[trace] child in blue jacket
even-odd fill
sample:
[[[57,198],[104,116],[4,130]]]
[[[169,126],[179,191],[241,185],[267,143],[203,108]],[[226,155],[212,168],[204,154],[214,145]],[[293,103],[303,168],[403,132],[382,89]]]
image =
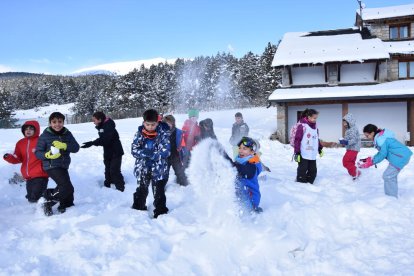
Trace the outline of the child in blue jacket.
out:
[[[376,126],[372,124],[368,124],[363,128],[364,135],[369,139],[374,140],[374,145],[379,152],[375,156],[360,160],[364,162],[359,165],[360,168],[368,168],[373,165],[377,164],[386,159],[388,160],[389,164],[383,174],[385,194],[391,196],[398,198],[398,184],[397,177],[402,168],[407,165],[412,154],[411,150],[394,138],[394,133],[386,129],[380,129]]]
[[[144,112],[143,117],[143,125],[139,127],[131,146],[131,153],[136,160],[135,162],[134,173],[137,179],[138,186],[133,196],[133,203],[132,208],[139,210],[147,210],[146,201],[148,194],[149,185],[152,184],[152,189],[154,197],[154,211],[153,215],[155,219],[160,215],[168,213],[168,209],[166,205],[165,187],[169,176],[168,158],[170,154],[170,134],[158,121],[158,112],[152,108]]]
[[[262,208],[259,206],[261,197],[258,180],[258,176],[262,170],[262,166],[259,158],[256,154],[257,148],[257,144],[252,138],[246,137],[242,137],[238,144],[239,148],[239,154],[236,158],[234,162],[238,172],[236,184],[236,196],[238,200],[247,210],[255,212],[262,212]]]

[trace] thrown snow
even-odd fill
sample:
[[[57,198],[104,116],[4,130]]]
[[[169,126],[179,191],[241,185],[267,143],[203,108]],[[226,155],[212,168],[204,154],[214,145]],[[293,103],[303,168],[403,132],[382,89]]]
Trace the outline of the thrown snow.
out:
[[[50,217],[43,216],[36,206],[25,201],[25,186],[8,184],[8,180],[20,167],[0,161],[0,275],[131,275],[139,273],[146,275],[284,275],[393,274],[410,275],[414,266],[414,201],[413,160],[399,175],[400,196],[398,200],[384,195],[381,176],[387,164],[386,160],[376,168],[365,170],[359,181],[353,182],[341,164],[344,149],[326,149],[324,158],[318,159],[318,176],[314,185],[306,185],[294,182],[297,165],[291,161],[292,147],[267,139],[276,128],[276,109],[254,108],[241,110],[253,136],[261,141],[262,161],[273,170],[260,178],[263,213],[253,217],[239,217],[232,190],[234,171],[220,156],[214,141],[207,140],[194,149],[192,164],[187,171],[192,184],[187,187],[177,186],[173,172],[167,185],[167,205],[171,212],[156,219],[150,219],[148,213],[131,209],[132,195],[136,187],[136,180],[132,174],[134,159],[129,153],[133,136],[142,119],[125,119],[116,121],[125,153],[122,170],[126,181],[125,193],[101,187],[103,180],[102,148],[92,147],[73,155],[70,173],[75,189],[75,206],[63,214]],[[236,110],[211,112],[201,112],[200,119],[213,118],[218,139],[230,154],[232,148],[228,143]],[[67,126],[80,143],[96,138],[97,133],[92,123]],[[22,137],[19,129],[1,130],[0,154],[14,150],[15,142]],[[363,149],[360,158],[375,154],[375,149]],[[177,114],[177,125],[181,127],[187,116]],[[151,192],[147,204],[152,204]],[[51,180],[49,186],[54,186]]]

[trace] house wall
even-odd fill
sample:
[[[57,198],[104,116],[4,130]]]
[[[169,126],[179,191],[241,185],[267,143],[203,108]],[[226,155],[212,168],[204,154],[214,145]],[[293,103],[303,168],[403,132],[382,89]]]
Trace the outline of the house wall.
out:
[[[356,120],[361,136],[363,133],[363,127],[369,123],[374,124],[381,128],[386,128],[392,130],[396,135],[396,137],[399,141],[404,142],[407,134],[407,102],[383,102],[379,103],[352,103],[348,104],[348,112],[353,114]],[[321,139],[328,142],[337,142],[342,136],[342,104],[327,104],[325,105],[289,105],[287,112],[288,115],[286,132],[289,132],[292,127],[297,121],[297,112],[302,111],[307,108],[313,108],[320,112],[317,122]],[[283,129],[282,121],[278,121],[278,129]]]
[[[399,71],[398,64],[398,60],[396,59],[390,59],[388,62],[388,77],[390,81],[398,80],[398,69]]]
[[[375,77],[376,63],[360,63],[356,64],[342,64],[341,67],[340,78],[341,76],[340,83],[356,83],[373,82],[375,81]]]
[[[390,23],[367,23],[367,25],[366,25],[370,31],[372,35],[377,36],[379,39],[384,40],[389,40],[389,27]],[[414,35],[414,23],[411,23],[410,26],[410,32],[412,38]],[[401,24],[400,22],[396,22],[395,24]]]
[[[325,84],[325,71],[324,66],[312,66],[308,67],[293,67],[292,70],[292,77],[293,85],[308,85],[321,84]]]
[[[293,106],[289,106],[288,113],[288,132],[297,121],[297,112],[302,111],[307,108],[311,108],[319,111],[319,115],[317,123],[319,129],[320,139],[325,140],[323,141],[337,142],[342,135],[342,104],[333,104],[329,105],[309,105]]]
[[[349,112],[353,114],[357,120],[357,124],[361,133],[364,126],[370,123],[375,125],[381,128],[386,128],[392,130],[396,134],[396,138],[402,142],[403,142],[407,132],[407,102],[385,102],[381,103],[357,103],[348,105]]]

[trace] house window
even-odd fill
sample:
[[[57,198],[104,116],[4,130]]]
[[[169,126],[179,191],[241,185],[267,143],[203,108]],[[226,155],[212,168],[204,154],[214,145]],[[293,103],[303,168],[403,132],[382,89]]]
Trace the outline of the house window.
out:
[[[414,61],[400,61],[399,64],[399,79],[410,79],[414,78]]]
[[[390,26],[389,31],[389,38],[392,39],[400,39],[409,38],[410,34],[409,33],[409,25],[402,25],[398,26]]]

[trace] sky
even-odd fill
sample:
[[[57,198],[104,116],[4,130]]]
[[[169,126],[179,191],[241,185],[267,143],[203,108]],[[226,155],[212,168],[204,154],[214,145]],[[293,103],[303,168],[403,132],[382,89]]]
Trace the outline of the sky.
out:
[[[237,57],[241,57],[249,51],[258,54],[262,53],[268,42],[277,44],[285,32],[320,30],[353,27],[358,4],[356,0],[228,0],[155,0],[151,1],[129,0],[1,0],[0,5],[0,24],[2,28],[0,39],[0,72],[14,71],[57,74],[69,74],[83,68],[108,63],[149,59],[160,57],[168,59],[215,55],[219,52],[230,52]],[[365,0],[365,5],[369,8],[408,4],[412,4],[414,0]]]

